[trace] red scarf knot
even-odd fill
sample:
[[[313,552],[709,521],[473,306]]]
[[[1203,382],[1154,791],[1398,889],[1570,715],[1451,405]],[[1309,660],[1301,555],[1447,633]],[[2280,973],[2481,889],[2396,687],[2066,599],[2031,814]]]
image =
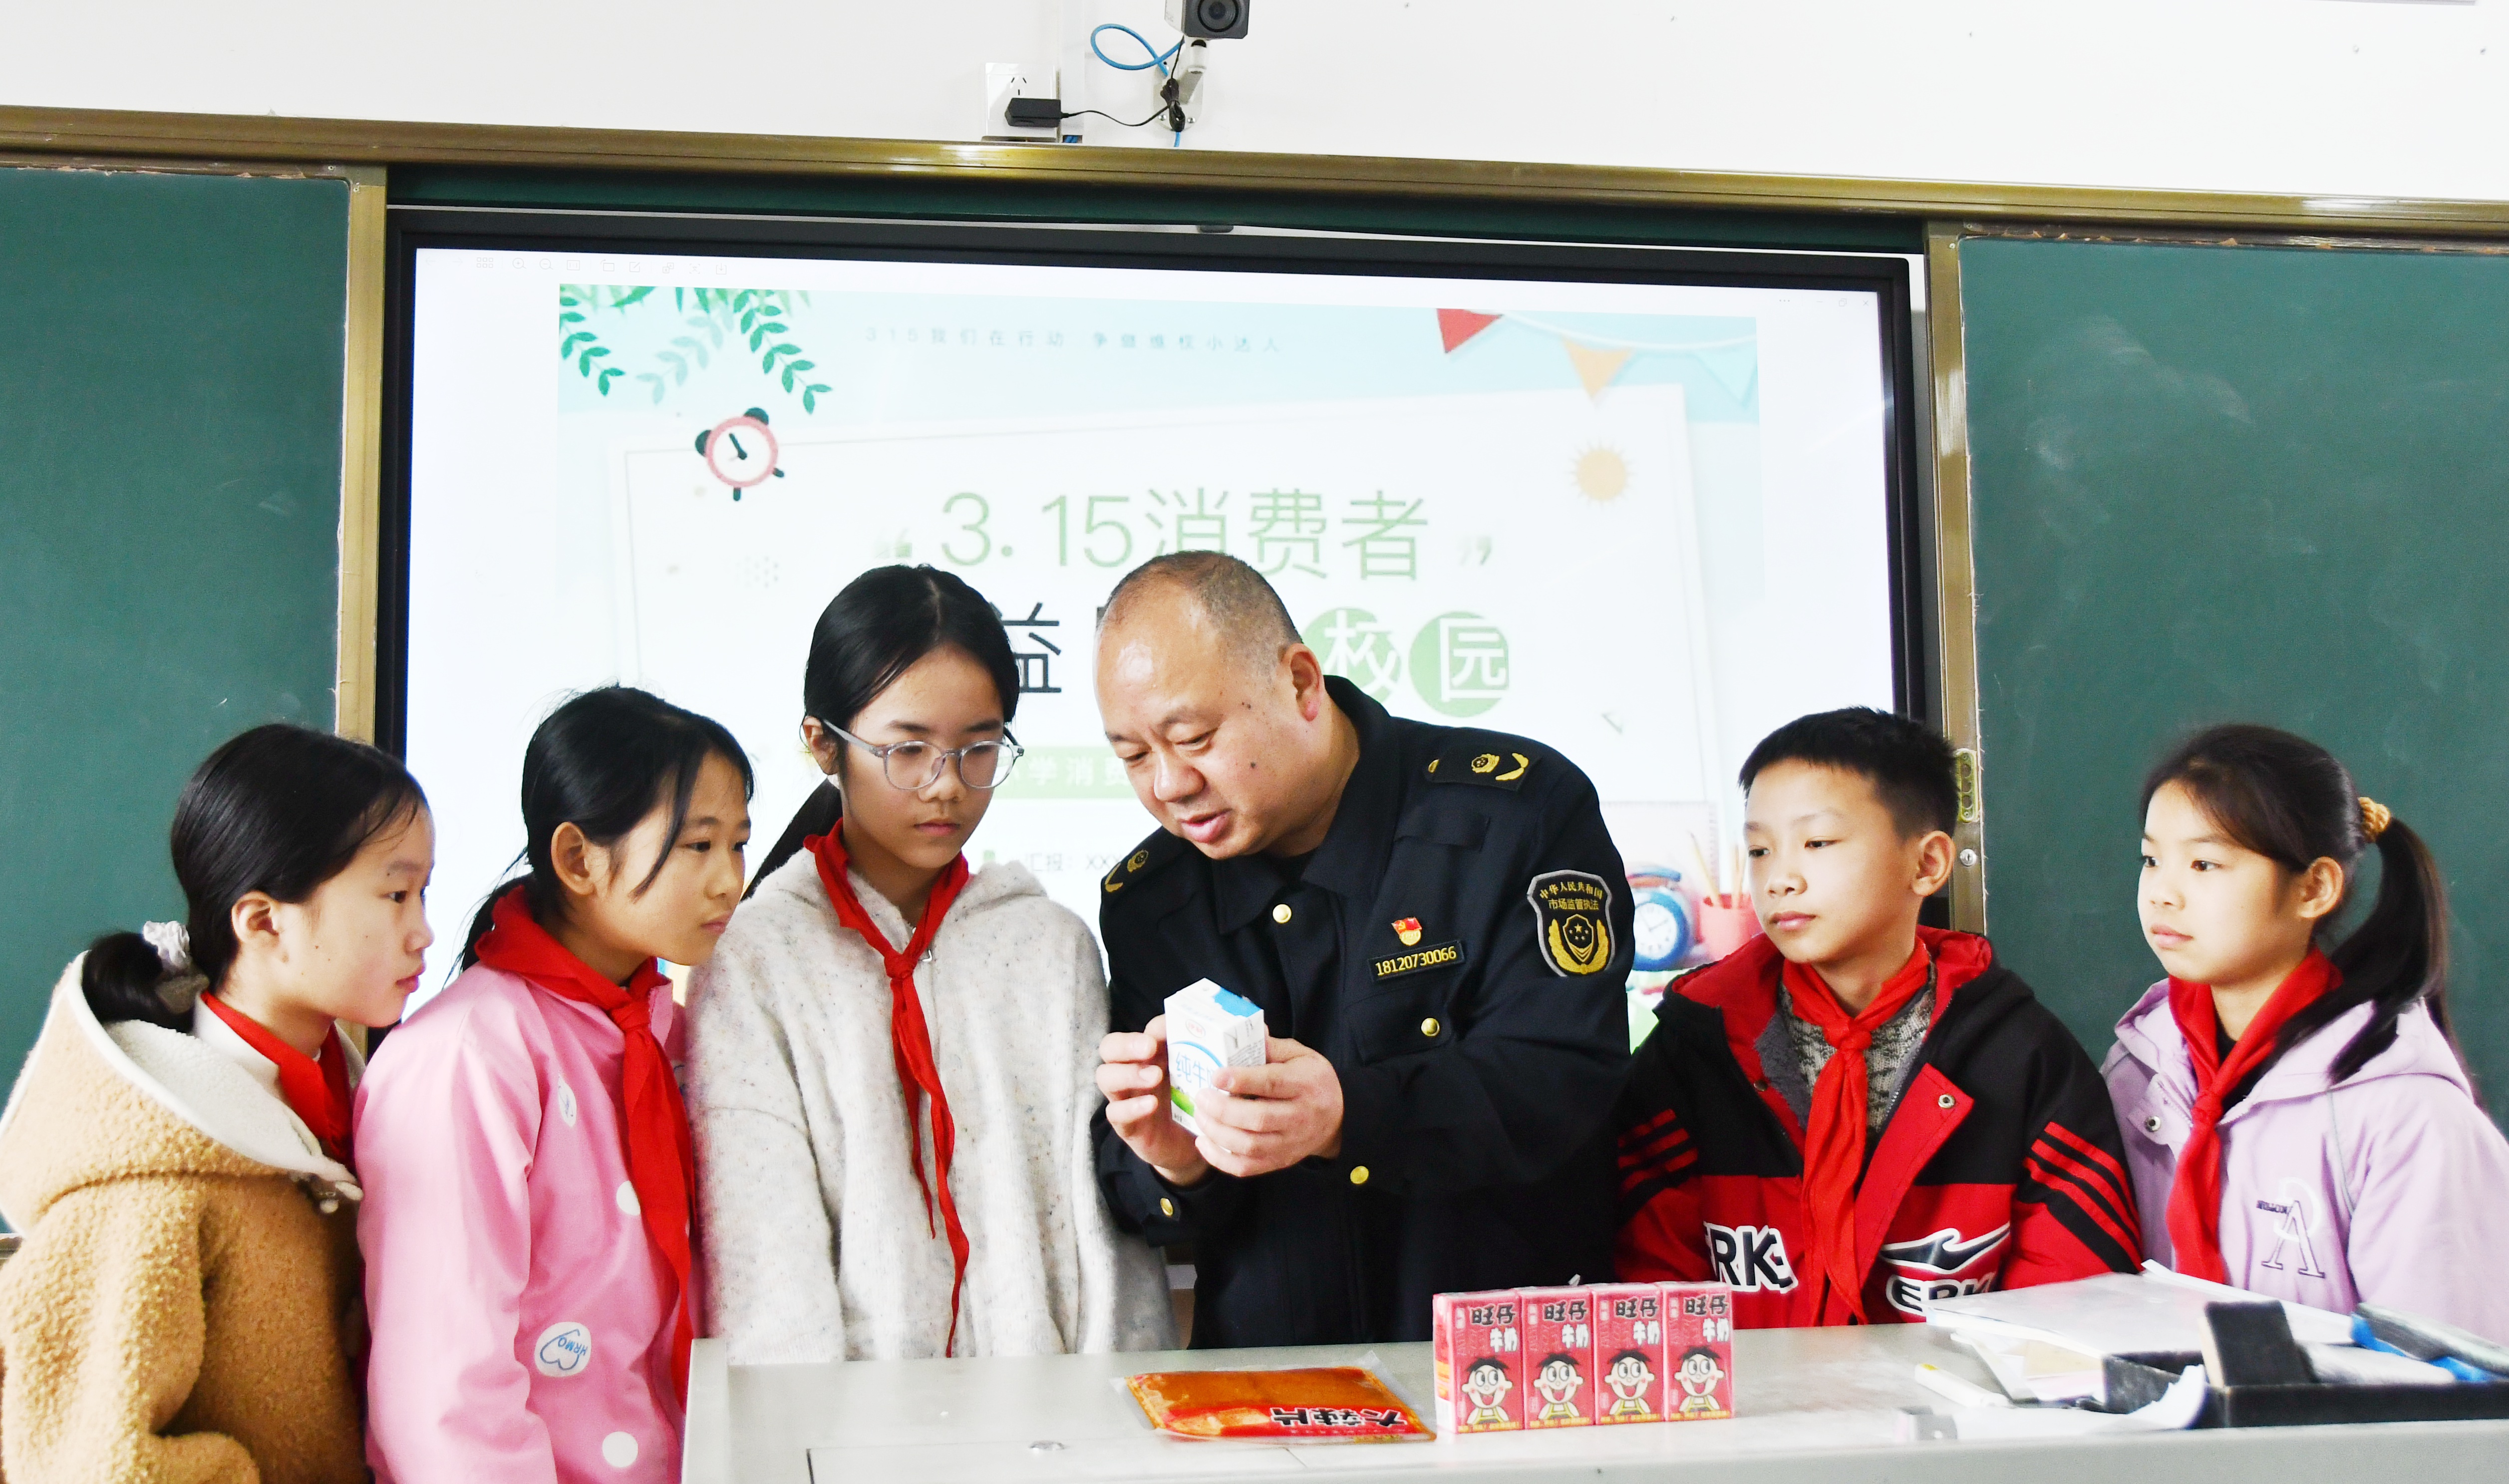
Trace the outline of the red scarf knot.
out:
[[[1888,980],[1862,1011],[1850,1016],[1820,975],[1808,965],[1781,960],[1779,981],[1795,1016],[1817,1028],[1833,1051],[1813,1088],[1805,1142],[1803,1186],[1808,1274],[1821,1275],[1859,1321],[1865,1320],[1862,1276],[1855,1253],[1855,1191],[1860,1181],[1868,1140],[1869,1079],[1865,1054],[1875,1034],[1930,983],[1934,959],[1921,939],[1906,963]]]
[[[663,1049],[652,1031],[652,996],[669,983],[655,960],[646,960],[622,988],[586,965],[532,918],[519,885],[497,899],[491,931],[477,943],[478,963],[523,979],[542,991],[602,1011],[623,1034],[622,1125],[629,1180],[640,1205],[643,1226],[675,1279],[673,1348],[674,1382],[685,1398],[693,1325],[691,1220],[695,1195],[693,1135],[683,1097]]]
[[[2170,978],[2169,1006],[2191,1056],[2197,1091],[2188,1137],[2180,1152],[2165,1211],[2176,1271],[2217,1282],[2228,1282],[2220,1245],[2222,1149],[2218,1126],[2229,1094],[2271,1056],[2281,1028],[2297,1014],[2340,984],[2341,976],[2323,953],[2312,947],[2299,965],[2283,980],[2234,1044],[2227,1060],[2216,1046],[2220,1023],[2211,986]]]
[[[281,1101],[313,1132],[325,1157],[352,1169],[352,1091],[346,1057],[337,1032],[327,1030],[318,1057],[308,1057],[246,1015],[227,1006],[213,990],[200,996],[211,1013],[257,1053],[276,1065]]]
[[[955,1124],[937,1068],[929,1031],[914,978],[915,967],[927,953],[947,912],[971,875],[963,855],[954,859],[935,881],[907,946],[896,949],[867,912],[850,883],[841,827],[803,842],[815,861],[823,886],[840,922],[859,935],[881,959],[890,985],[892,1048],[906,1107],[913,1162],[926,1206],[928,1235],[940,1235],[932,1226],[936,1202],[941,1228],[946,1230],[954,1266],[951,1323],[943,1354],[952,1354],[970,1246],[949,1182],[955,1156]],[[923,1094],[932,1131],[933,1174],[926,1176],[922,1151],[922,1125],[917,1121],[914,1100],[917,1091]]]

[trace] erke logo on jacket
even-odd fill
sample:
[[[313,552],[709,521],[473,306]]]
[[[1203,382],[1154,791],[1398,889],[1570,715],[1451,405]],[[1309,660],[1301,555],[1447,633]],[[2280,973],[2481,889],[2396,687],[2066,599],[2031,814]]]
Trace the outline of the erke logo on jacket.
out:
[[[1977,1237],[1965,1239],[1957,1228],[1944,1228],[1920,1239],[1884,1244],[1879,1255],[1892,1270],[1885,1280],[1885,1294],[1892,1307],[1917,1318],[1924,1318],[1928,1302],[1988,1291],[1993,1287],[2011,1230],[2008,1223]]]
[[[1716,1280],[1740,1291],[1791,1292],[1798,1280],[1785,1251],[1782,1234],[1779,1226],[1726,1226],[1704,1222]]]

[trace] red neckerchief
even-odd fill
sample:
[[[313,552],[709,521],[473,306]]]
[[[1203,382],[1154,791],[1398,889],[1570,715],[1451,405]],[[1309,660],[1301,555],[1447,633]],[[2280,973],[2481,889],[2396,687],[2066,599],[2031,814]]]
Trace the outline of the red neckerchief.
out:
[[[1904,965],[1884,983],[1864,1011],[1850,1017],[1817,972],[1805,964],[1783,961],[1779,978],[1796,1017],[1818,1028],[1833,1051],[1813,1087],[1806,1132],[1803,1185],[1808,1272],[1826,1275],[1835,1293],[1846,1302],[1859,1322],[1865,1320],[1861,1278],[1855,1258],[1855,1190],[1862,1172],[1868,1137],[1868,1070],[1864,1054],[1877,1030],[1902,1010],[1929,983],[1933,959],[1921,940]]]
[[[685,1398],[693,1335],[691,1214],[694,1204],[694,1165],[690,1119],[665,1053],[651,1027],[652,995],[669,983],[653,959],[641,965],[623,989],[584,964],[531,917],[519,885],[497,900],[492,930],[477,943],[478,963],[522,978],[545,992],[600,1010],[619,1028],[624,1041],[622,1128],[629,1179],[640,1206],[643,1225],[677,1280],[672,1364],[679,1394]]]
[[[916,965],[927,952],[948,910],[970,877],[963,855],[953,860],[933,884],[918,923],[904,950],[894,948],[867,913],[850,884],[841,827],[803,842],[815,860],[820,879],[841,923],[856,932],[881,958],[892,994],[892,1052],[906,1100],[914,1166],[927,1207],[927,1233],[931,1233],[936,1195],[941,1224],[946,1230],[954,1265],[951,1325],[944,1354],[954,1349],[959,1298],[970,1248],[949,1183],[955,1153],[955,1124],[937,1069],[929,1032],[913,977]],[[916,1121],[913,1099],[917,1089],[925,1095],[932,1131],[934,1175],[928,1180],[923,1167],[921,1126]]]
[[[327,1030],[318,1059],[304,1055],[247,1016],[224,1004],[213,991],[200,996],[213,1014],[250,1047],[276,1065],[281,1099],[316,1136],[324,1155],[344,1167],[351,1167],[352,1093],[345,1055],[336,1032]]]
[[[2221,1143],[2217,1128],[2229,1094],[2271,1054],[2280,1029],[2293,1016],[2340,984],[2341,976],[2323,953],[2313,948],[2272,993],[2224,1060],[2217,1049],[2218,1016],[2210,985],[2169,979],[2169,1006],[2192,1060],[2197,1090],[2189,1135],[2179,1155],[2165,1213],[2177,1271],[2217,1282],[2228,1282],[2219,1242],[2221,1205]]]

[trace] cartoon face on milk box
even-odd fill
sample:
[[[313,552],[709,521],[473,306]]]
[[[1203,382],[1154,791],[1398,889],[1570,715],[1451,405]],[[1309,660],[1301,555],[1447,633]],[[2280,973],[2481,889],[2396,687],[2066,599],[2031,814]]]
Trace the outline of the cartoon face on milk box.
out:
[[[1594,1421],[1596,1398],[1592,1287],[1518,1289],[1524,1316],[1523,1417],[1527,1429],[1589,1426]]]
[[[1666,1300],[1660,1285],[1649,1283],[1595,1285],[1592,1290],[1594,1363],[1597,1371],[1596,1425],[1665,1422],[1669,1372],[1666,1359]]]
[[[1665,1353],[1670,1375],[1668,1421],[1722,1420],[1734,1415],[1732,1290],[1722,1283],[1659,1283],[1666,1305]]]
[[[1519,1429],[1523,1426],[1519,1385],[1522,1329],[1518,1295],[1512,1290],[1438,1295],[1432,1300],[1437,1428],[1442,1435]]]
[[[1721,1282],[1663,1282],[1501,1290],[1441,1295],[1432,1300],[1438,1428],[1443,1438],[1476,1432],[1729,1418],[1734,1415],[1732,1289]]]

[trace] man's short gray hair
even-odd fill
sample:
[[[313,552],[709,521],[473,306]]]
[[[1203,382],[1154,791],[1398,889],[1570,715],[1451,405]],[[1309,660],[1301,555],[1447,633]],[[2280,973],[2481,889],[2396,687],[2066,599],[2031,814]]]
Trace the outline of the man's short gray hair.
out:
[[[1266,665],[1276,662],[1291,646],[1302,642],[1287,608],[1266,578],[1245,561],[1218,551],[1187,550],[1154,557],[1130,571],[1114,587],[1100,614],[1098,629],[1103,634],[1145,589],[1166,586],[1185,593],[1204,616],[1245,659]]]

